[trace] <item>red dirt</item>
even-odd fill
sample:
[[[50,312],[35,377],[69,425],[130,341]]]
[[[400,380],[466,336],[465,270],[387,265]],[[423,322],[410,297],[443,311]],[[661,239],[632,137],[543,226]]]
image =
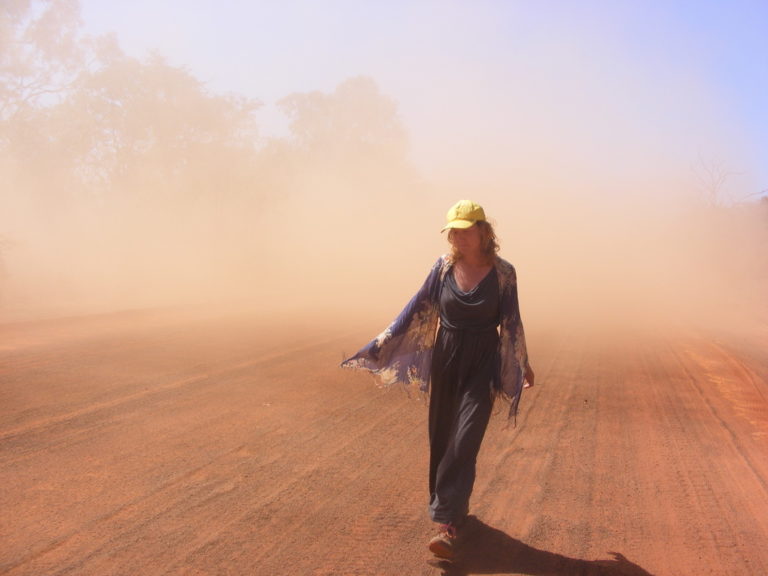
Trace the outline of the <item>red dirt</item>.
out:
[[[369,375],[337,368],[343,351],[353,352],[381,326],[352,330],[284,326],[251,317],[180,319],[167,314],[125,314],[0,326],[0,575],[331,574],[415,575],[441,573],[429,564],[426,544],[433,531],[426,512],[426,412],[423,402],[397,390],[378,390]],[[592,339],[538,334],[528,329],[539,384],[524,395],[517,429],[505,429],[502,407],[493,419],[480,456],[472,504],[475,517],[460,557],[448,574],[752,575],[768,573],[768,337],[717,340],[698,334],[668,337]]]

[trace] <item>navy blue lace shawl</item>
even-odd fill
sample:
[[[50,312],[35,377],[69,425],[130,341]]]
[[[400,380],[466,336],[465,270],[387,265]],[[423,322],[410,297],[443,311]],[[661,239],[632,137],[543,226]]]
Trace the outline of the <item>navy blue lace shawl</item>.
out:
[[[439,318],[438,302],[441,284],[451,264],[445,254],[436,261],[422,286],[392,323],[381,333],[354,355],[342,362],[342,367],[364,369],[376,375],[384,386],[399,384],[416,389],[428,395],[432,355]],[[509,417],[516,416],[523,388],[525,370],[528,360],[524,331],[520,316],[515,268],[508,262],[498,257],[495,263],[500,290],[501,312],[498,366],[493,384],[494,390],[510,403]]]

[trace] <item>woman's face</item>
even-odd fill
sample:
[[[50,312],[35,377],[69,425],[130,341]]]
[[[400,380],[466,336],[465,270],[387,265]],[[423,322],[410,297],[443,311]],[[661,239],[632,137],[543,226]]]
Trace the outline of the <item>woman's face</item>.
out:
[[[451,233],[450,240],[451,244],[463,255],[473,254],[481,251],[482,237],[479,227],[475,224],[465,229],[453,229]]]

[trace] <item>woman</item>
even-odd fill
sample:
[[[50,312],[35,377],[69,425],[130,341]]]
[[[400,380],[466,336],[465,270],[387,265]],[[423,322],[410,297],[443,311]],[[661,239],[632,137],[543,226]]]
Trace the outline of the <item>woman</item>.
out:
[[[475,477],[476,460],[496,395],[510,400],[510,417],[515,418],[524,382],[533,386],[534,374],[528,362],[523,326],[520,319],[515,271],[512,265],[497,256],[498,247],[494,231],[481,206],[469,200],[461,200],[448,211],[446,227],[451,253],[440,257],[421,288],[393,323],[381,334],[351,358],[343,362],[342,366],[366,369],[380,376],[385,384],[401,383],[415,385],[429,394],[430,490],[429,510],[432,520],[439,524],[438,534],[429,542],[429,549],[440,558],[452,558],[460,528],[467,515]]]

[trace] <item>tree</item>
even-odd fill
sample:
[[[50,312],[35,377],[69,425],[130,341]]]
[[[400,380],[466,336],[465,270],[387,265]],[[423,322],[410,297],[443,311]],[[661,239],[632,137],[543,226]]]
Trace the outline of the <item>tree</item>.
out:
[[[398,114],[395,102],[382,94],[374,81],[367,77],[355,77],[341,83],[331,95],[318,92],[293,94],[281,100],[279,104],[290,120],[290,130],[293,143],[301,149],[324,157],[341,156],[356,158],[373,155],[380,161],[386,159],[396,162],[405,162],[407,150],[407,135]]]
[[[154,55],[146,62],[124,57],[118,58],[96,71],[83,74],[70,97],[53,112],[60,119],[75,119],[67,133],[62,135],[63,148],[76,152],[73,162],[84,181],[108,194],[139,194],[147,190],[158,192],[156,185],[162,185],[163,192],[184,194],[205,193],[206,186],[220,188],[215,179],[226,171],[234,171],[254,153],[258,134],[253,114],[260,104],[251,99],[209,94],[203,84],[184,70],[167,65],[160,56]]]
[[[235,286],[250,294],[262,271],[253,271],[250,285],[242,281],[243,270],[250,270],[255,262],[270,262],[290,272],[285,264],[287,252],[315,263],[342,257],[338,237],[308,240],[305,232],[323,222],[338,221],[343,206],[345,240],[369,233],[376,207],[399,198],[418,203],[407,184],[415,175],[407,160],[407,136],[394,104],[370,78],[360,77],[344,81],[330,95],[317,92],[290,95],[279,103],[290,120],[290,137],[261,143],[254,115],[261,103],[251,98],[215,94],[185,69],[168,65],[159,54],[140,60],[125,56],[113,38],[87,38],[81,34],[76,0],[6,0],[0,8],[0,180],[0,236],[13,243],[12,257],[5,259],[9,278],[18,284],[19,270],[24,266],[38,285],[68,284],[80,298],[117,289],[131,297],[161,298],[161,284],[170,299],[193,287],[212,285]],[[382,234],[397,235],[390,228]]]
[[[105,277],[121,278],[126,287],[131,279],[156,278],[175,272],[194,283],[204,276],[224,237],[242,230],[250,201],[259,193],[254,187],[258,136],[253,113],[260,104],[252,99],[214,94],[185,70],[169,66],[157,55],[142,61],[126,57],[111,38],[85,38],[80,31],[77,3],[73,0],[8,0],[0,6],[0,178],[4,183],[0,193],[0,234],[14,244],[13,258],[1,258],[7,265],[9,278],[19,282],[19,258],[35,258],[42,268],[33,273],[37,278],[55,277],[81,289],[96,290]],[[29,259],[22,266],[31,271]],[[0,252],[9,253],[4,242]],[[77,262],[77,271],[67,264]]]
[[[725,191],[725,187],[728,180],[740,173],[728,170],[722,162],[713,159],[707,160],[700,156],[697,164],[695,168],[696,175],[699,181],[699,186],[707,204],[712,207],[719,207],[726,203]]]
[[[82,69],[86,47],[79,39],[78,6],[76,0],[5,0],[0,8],[0,121],[4,122],[36,112],[40,106],[50,104],[65,97],[66,91]]]

